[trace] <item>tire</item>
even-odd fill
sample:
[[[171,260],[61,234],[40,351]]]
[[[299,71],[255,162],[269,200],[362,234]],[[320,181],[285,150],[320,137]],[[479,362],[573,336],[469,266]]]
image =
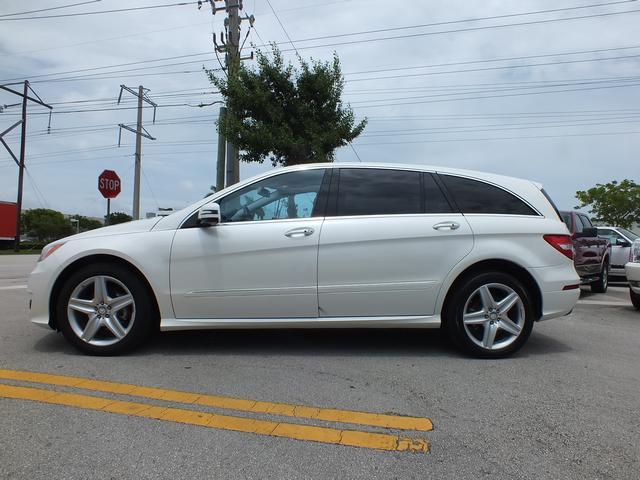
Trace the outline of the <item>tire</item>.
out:
[[[149,337],[152,330],[154,309],[152,308],[151,297],[146,285],[134,272],[119,264],[98,263],[83,267],[71,275],[64,284],[56,302],[56,310],[58,325],[64,336],[76,349],[91,355],[115,355],[131,350]]]
[[[638,310],[640,310],[640,294],[634,292],[633,290],[629,289],[631,304]]]
[[[604,263],[598,279],[590,284],[591,290],[594,293],[606,293],[608,288],[609,272],[608,262],[606,260]]]
[[[456,346],[467,354],[481,358],[501,358],[511,355],[522,347],[530,335],[533,326],[534,314],[533,304],[526,288],[513,276],[499,272],[484,272],[465,278],[456,288],[446,303],[444,319],[446,331]],[[506,310],[500,311],[501,302],[508,302]]]

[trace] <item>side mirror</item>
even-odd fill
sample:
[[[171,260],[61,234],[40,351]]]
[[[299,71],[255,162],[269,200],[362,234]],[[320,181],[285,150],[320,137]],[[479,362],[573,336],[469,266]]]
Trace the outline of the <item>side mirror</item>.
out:
[[[209,203],[199,208],[198,214],[198,224],[204,227],[208,227],[216,225],[221,222],[220,209],[219,204],[215,203]]]
[[[623,239],[619,238],[617,238],[615,244],[616,246],[625,247],[623,248],[629,247],[632,245],[627,241]]]

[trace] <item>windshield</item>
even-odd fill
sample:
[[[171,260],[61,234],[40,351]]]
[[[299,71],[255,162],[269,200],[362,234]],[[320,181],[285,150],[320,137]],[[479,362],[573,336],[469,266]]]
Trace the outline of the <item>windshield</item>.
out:
[[[622,228],[618,228],[619,231],[631,241],[637,240],[640,236],[626,229]]]

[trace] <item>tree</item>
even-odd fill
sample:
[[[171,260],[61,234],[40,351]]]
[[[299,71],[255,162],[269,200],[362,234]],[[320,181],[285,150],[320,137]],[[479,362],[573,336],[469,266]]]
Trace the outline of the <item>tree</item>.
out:
[[[70,217],[70,219],[78,220],[79,231],[86,231],[102,227],[103,225],[99,220],[93,219],[77,214]]]
[[[585,191],[580,191],[576,192],[576,198],[582,203],[575,208],[582,208],[588,206],[592,209],[590,211],[594,216],[594,220],[609,225],[630,228],[634,225],[640,223],[640,186],[631,180],[625,179],[620,182],[614,181],[604,184],[599,184]]]
[[[251,69],[244,64],[240,65],[236,76],[229,78],[207,71],[210,81],[220,90],[227,102],[227,114],[218,122],[218,129],[225,138],[240,149],[242,161],[263,163],[268,158],[274,166],[333,161],[335,148],[348,144],[362,132],[367,123],[365,119],[356,124],[354,114],[350,106],[343,104],[341,98],[344,86],[339,59],[334,52],[333,62],[305,61],[299,56],[300,69],[295,69],[291,63],[285,63],[280,52],[274,44],[271,59],[262,51],[257,51],[257,69]]]
[[[121,212],[112,212],[114,213],[110,213],[108,218],[108,222],[107,223],[107,218],[105,215],[105,222],[109,225],[113,225],[128,222],[132,220],[131,216],[125,213]]]
[[[22,223],[24,226],[24,231],[29,235],[33,236],[39,241],[44,241],[48,242],[59,239],[72,233],[72,228],[70,223],[61,212],[49,209],[39,208],[25,211],[22,216]]]

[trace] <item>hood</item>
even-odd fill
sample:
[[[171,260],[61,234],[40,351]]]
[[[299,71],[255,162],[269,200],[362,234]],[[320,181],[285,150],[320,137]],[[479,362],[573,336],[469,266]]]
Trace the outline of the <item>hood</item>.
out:
[[[91,230],[78,234],[70,236],[60,240],[61,241],[72,241],[72,240],[115,235],[122,234],[136,233],[150,231],[158,222],[163,217],[153,217],[153,218],[137,220]]]

